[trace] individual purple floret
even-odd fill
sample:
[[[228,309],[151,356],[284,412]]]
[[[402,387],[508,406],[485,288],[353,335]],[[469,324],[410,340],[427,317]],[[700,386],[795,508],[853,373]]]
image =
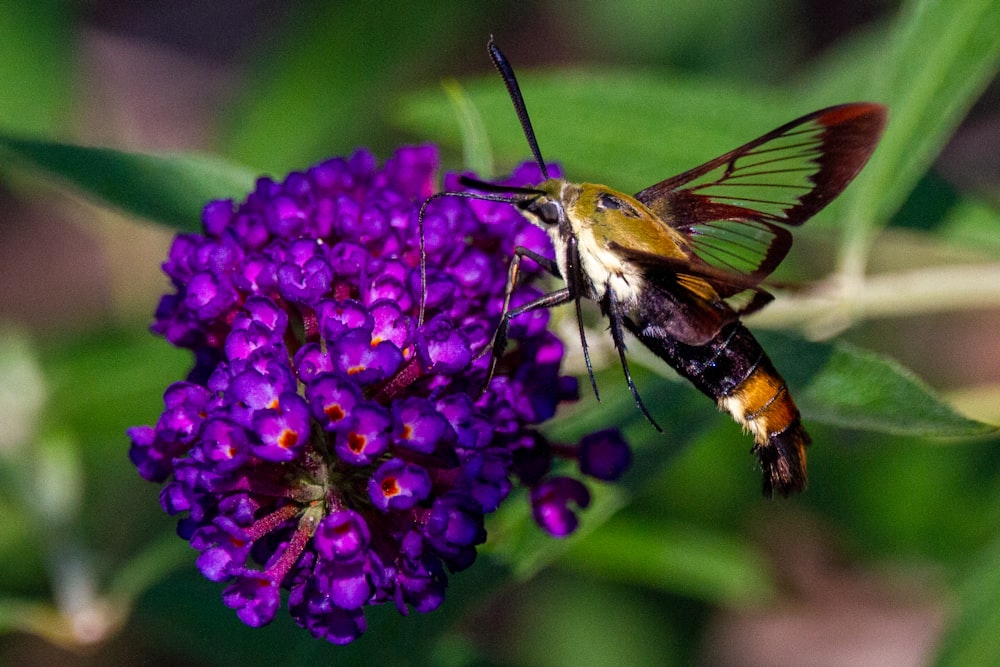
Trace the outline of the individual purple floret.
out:
[[[581,473],[603,480],[616,480],[629,465],[630,451],[617,432],[605,431],[584,438],[578,446],[552,444],[534,428],[552,416],[558,403],[577,399],[577,381],[559,374],[564,347],[546,328],[549,314],[542,309],[514,320],[509,347],[490,386],[483,391],[490,342],[499,321],[510,257],[519,244],[551,258],[548,238],[505,203],[443,197],[429,204],[425,216],[426,282],[422,281],[417,217],[422,203],[433,193],[438,157],[434,147],[403,148],[381,168],[369,152],[328,160],[278,182],[262,177],[244,202],[214,201],[203,209],[204,234],[179,234],[163,267],[175,289],[160,302],[152,330],[195,354],[189,378],[166,389],[163,412],[155,425],[130,428],[131,458],[142,477],[164,485],[160,498],[165,512],[181,515],[177,532],[198,551],[197,568],[211,581],[226,582],[222,601],[251,627],[269,623],[280,608],[283,588],[292,617],[313,635],[337,644],[349,643],[366,631],[365,607],[393,603],[401,613],[433,611],[444,599],[448,574],[469,568],[486,536],[484,516],[496,510],[517,484],[528,489],[537,524],[555,537],[570,534],[590,496],[581,481],[552,473],[556,457],[577,460]],[[541,270],[525,261],[511,304],[522,304],[542,293],[531,284]],[[535,165],[521,166],[508,182],[525,186],[542,179]],[[456,177],[448,176],[445,187],[457,188]]]
[[[531,501],[536,522],[555,537],[563,537],[575,531],[579,521],[572,505],[584,510],[590,503],[590,495],[585,486],[578,479],[566,477],[552,477],[533,487],[531,493]]]
[[[631,464],[631,450],[617,429],[608,429],[584,436],[580,442],[578,456],[580,471],[585,474],[604,481],[614,481],[621,477]]]
[[[371,503],[376,509],[386,512],[411,509],[430,495],[432,481],[429,474],[423,467],[406,462],[402,459],[394,458],[383,462],[369,479],[368,488]]]

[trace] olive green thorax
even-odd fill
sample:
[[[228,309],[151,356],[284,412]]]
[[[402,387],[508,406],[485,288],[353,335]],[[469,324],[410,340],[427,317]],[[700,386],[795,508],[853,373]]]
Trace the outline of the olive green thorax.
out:
[[[575,238],[584,276],[591,287],[589,297],[599,299],[610,285],[622,302],[634,302],[643,283],[642,271],[628,260],[623,251],[632,251],[665,258],[686,259],[692,256],[687,240],[634,197],[598,184],[578,184],[559,179],[549,179],[534,187],[542,194],[520,202],[518,206],[528,220],[548,233],[556,250],[556,261],[565,277],[567,269],[567,246],[570,238]]]
[[[535,225],[551,233],[554,222],[562,235],[573,234],[582,243],[587,236],[605,247],[612,243],[620,247],[671,258],[686,258],[691,256],[687,240],[637,199],[604,185],[587,183],[578,184],[559,179],[549,179],[535,187],[542,195],[521,207],[527,218]]]

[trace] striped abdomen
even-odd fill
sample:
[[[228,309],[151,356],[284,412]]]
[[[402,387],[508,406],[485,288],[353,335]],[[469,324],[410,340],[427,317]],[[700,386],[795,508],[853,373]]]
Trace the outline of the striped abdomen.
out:
[[[752,452],[757,456],[763,470],[763,491],[768,497],[775,491],[783,496],[804,490],[807,481],[805,448],[811,440],[800,422],[799,412],[788,391],[787,385],[750,331],[737,321],[727,325],[708,343],[698,346],[686,345],[670,339],[645,335],[631,321],[626,321],[627,328],[646,346],[733,416],[736,421],[753,434],[755,442]]]

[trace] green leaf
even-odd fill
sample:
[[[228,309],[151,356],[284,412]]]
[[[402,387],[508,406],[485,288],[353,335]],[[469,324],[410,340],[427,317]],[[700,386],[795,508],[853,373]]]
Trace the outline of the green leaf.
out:
[[[958,615],[945,637],[934,665],[938,667],[963,667],[967,665],[1000,665],[1000,633],[996,632],[1000,625],[1000,540],[994,540],[978,556],[974,564],[965,575],[959,589]]]
[[[563,15],[571,19],[581,49],[598,58],[607,53],[619,61],[676,63],[689,70],[736,77],[741,80],[779,77],[797,65],[807,45],[794,26],[798,9],[791,0],[716,0],[710,3],[654,0],[631,0],[626,2],[599,2],[571,3],[563,7]]]
[[[0,634],[19,632],[34,634],[54,643],[65,642],[72,646],[70,634],[65,626],[64,619],[58,610],[49,602],[40,600],[19,598],[8,596],[0,596]]]
[[[150,543],[130,556],[128,560],[117,567],[108,585],[107,596],[118,604],[130,609],[142,594],[166,578],[171,573],[181,568],[191,566],[191,549],[173,532],[161,534]]]
[[[493,174],[492,150],[489,143],[488,133],[479,112],[459,83],[453,79],[447,79],[442,85],[452,105],[461,128],[464,160],[466,167],[476,173],[483,174]]]
[[[936,230],[939,235],[950,243],[965,246],[995,257],[1000,255],[1000,236],[996,233],[1000,226],[1000,207],[978,199],[965,198],[950,209]]]
[[[560,561],[561,565],[587,576],[597,576],[631,585],[650,587],[671,593],[680,593],[711,603],[736,605],[762,602],[774,594],[775,584],[765,557],[736,538],[698,526],[660,520],[652,521],[620,517],[610,521],[585,539],[576,542]]]
[[[529,499],[523,496],[511,498],[490,520],[489,529],[490,541],[485,548],[495,561],[510,569],[513,575],[522,580],[528,579],[557,560],[576,544],[590,534],[596,531],[629,501],[629,493],[616,487],[590,484],[591,504],[581,515],[581,523],[576,532],[564,539],[555,539],[538,527],[531,515]]]
[[[740,86],[691,77],[668,76],[637,71],[569,71],[540,73],[517,71],[543,156],[562,165],[567,176],[574,180],[595,180],[625,191],[636,191],[705,161],[750,140],[810,109],[795,103],[785,103],[784,93],[766,87]],[[496,74],[463,84],[490,133],[496,157],[507,168],[531,156],[505,88]],[[458,125],[444,95],[437,88],[404,97],[393,117],[394,122],[421,140],[432,140],[456,149],[460,147]]]
[[[886,224],[928,168],[968,110],[1000,69],[1000,5],[994,0],[915,0],[905,6],[888,40],[888,57],[879,57],[871,87],[877,100],[888,104],[890,111],[889,123],[878,149],[849,194],[849,205],[844,216],[846,237],[843,258],[845,271],[860,274],[876,229]]]
[[[843,427],[899,435],[932,436],[975,436],[992,432],[997,428],[960,416],[928,386],[910,371],[891,359],[846,343],[837,343],[825,365],[812,378],[806,390],[799,395],[799,404],[806,418]]]
[[[634,589],[557,571],[512,592],[495,607],[504,609],[504,623],[487,625],[490,636],[478,661],[465,660],[448,663],[453,667],[460,665],[530,665],[554,667],[584,667],[596,665],[628,665],[666,667],[692,664],[687,640],[698,641],[693,637],[688,637],[676,619],[691,613],[693,605],[677,604],[676,600],[664,600],[665,596],[635,594]],[[496,617],[487,612],[478,616],[488,623]]]
[[[795,79],[789,82],[791,86],[800,91],[816,108],[845,102],[866,100],[885,102],[880,97],[871,73],[873,64],[884,59],[887,35],[895,24],[888,16],[880,20],[864,24],[850,33],[841,36],[832,47],[822,52],[817,59],[798,71]]]
[[[0,135],[0,154],[5,162],[33,168],[67,182],[93,197],[131,214],[181,229],[199,231],[202,207],[212,199],[241,198],[253,187],[254,175],[248,170],[213,157],[198,155],[155,155],[125,152],[113,149],[88,147]]]

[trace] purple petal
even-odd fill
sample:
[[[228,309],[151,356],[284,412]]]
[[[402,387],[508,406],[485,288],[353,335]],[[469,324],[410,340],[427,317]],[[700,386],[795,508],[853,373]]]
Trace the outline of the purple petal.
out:
[[[408,510],[427,497],[430,493],[431,483],[427,472],[422,468],[398,459],[390,459],[381,465],[371,478],[368,485],[369,495],[376,508],[384,512],[395,510]]]

